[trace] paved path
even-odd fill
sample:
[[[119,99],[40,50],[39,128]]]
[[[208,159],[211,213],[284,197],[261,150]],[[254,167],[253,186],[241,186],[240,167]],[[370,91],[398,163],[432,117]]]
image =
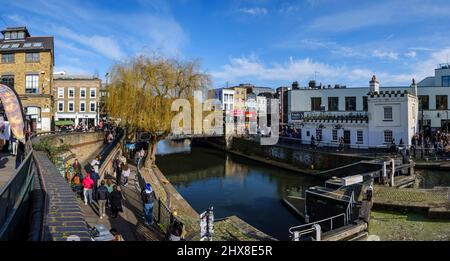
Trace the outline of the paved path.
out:
[[[107,208],[107,215],[102,219],[99,218],[98,213],[98,207],[97,203],[85,206],[80,198],[80,205],[85,216],[87,222],[89,226],[95,226],[95,224],[103,224],[109,229],[113,228],[117,229],[119,233],[121,233],[125,241],[151,241],[164,240],[164,237],[154,229],[149,227],[144,224],[142,208],[142,203],[140,197],[140,190],[137,178],[135,174],[136,170],[133,166],[129,165],[131,168],[131,173],[129,178],[129,182],[127,186],[122,186],[122,193],[124,198],[123,205],[123,212],[119,214],[117,218],[110,217],[110,212]]]
[[[15,156],[1,152],[0,153],[0,189],[12,178],[15,173]]]

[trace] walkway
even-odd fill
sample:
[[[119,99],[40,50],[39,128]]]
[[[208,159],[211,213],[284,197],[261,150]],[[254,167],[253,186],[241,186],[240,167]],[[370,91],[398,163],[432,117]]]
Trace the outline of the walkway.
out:
[[[142,208],[142,203],[140,197],[140,190],[137,177],[136,176],[136,170],[134,166],[130,165],[131,169],[131,173],[129,178],[129,182],[127,186],[122,186],[122,193],[124,198],[123,205],[123,212],[119,214],[117,218],[110,217],[110,212],[107,208],[107,215],[102,219],[99,218],[98,213],[98,204],[96,203],[85,206],[81,199],[79,199],[81,207],[88,225],[92,227],[98,224],[104,224],[108,229],[115,228],[120,233],[121,233],[125,241],[153,241],[164,240],[164,237],[154,229],[144,224]]]
[[[15,172],[15,156],[6,153],[0,152],[0,189],[14,176]]]

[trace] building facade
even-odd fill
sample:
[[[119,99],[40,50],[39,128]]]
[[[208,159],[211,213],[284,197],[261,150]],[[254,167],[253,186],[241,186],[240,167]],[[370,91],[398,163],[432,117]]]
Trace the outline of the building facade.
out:
[[[314,139],[332,146],[337,146],[340,139],[344,139],[344,143],[356,148],[366,148],[382,146],[402,140],[404,144],[409,145],[414,134],[419,131],[419,96],[420,90],[414,80],[411,86],[392,88],[388,87],[380,88],[379,82],[374,76],[370,82],[370,88],[312,88],[292,90],[288,94],[288,102],[289,124],[300,130],[300,139],[307,141]],[[444,87],[431,87],[439,88],[440,94]]]
[[[53,100],[53,79],[54,57],[54,39],[50,36],[39,37],[31,36],[26,27],[9,27],[2,31],[3,38],[0,41],[0,53],[1,57],[0,70],[1,83],[13,88],[18,94],[22,104],[27,123],[27,127],[29,131],[48,131],[52,130],[53,124],[54,107]]]
[[[96,76],[80,76],[72,75],[58,74],[54,76],[55,94],[55,106],[56,110],[55,117],[56,125],[60,122],[72,122],[75,126],[82,122],[84,126],[97,126],[99,119],[99,108],[100,98],[101,80]]]

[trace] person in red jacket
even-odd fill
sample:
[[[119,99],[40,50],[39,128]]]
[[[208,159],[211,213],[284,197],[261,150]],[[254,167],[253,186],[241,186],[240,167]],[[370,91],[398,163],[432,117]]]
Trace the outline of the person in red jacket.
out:
[[[92,204],[92,190],[94,186],[94,182],[90,176],[90,173],[87,173],[86,176],[87,177],[83,179],[82,184],[84,189],[83,190],[84,200],[86,206],[88,203],[91,204]]]

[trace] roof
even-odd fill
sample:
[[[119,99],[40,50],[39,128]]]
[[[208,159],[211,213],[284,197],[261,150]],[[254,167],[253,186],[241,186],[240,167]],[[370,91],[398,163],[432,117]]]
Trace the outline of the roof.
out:
[[[58,74],[54,74],[54,80],[100,80],[98,76],[96,75],[69,75],[63,74],[65,75]]]
[[[24,31],[26,36],[27,37],[31,36],[30,35],[27,28],[25,27],[27,26],[22,26],[18,27],[8,27],[0,32],[3,34],[7,32],[13,32]]]
[[[53,54],[54,46],[54,38],[51,36],[47,36],[43,37],[27,37],[24,39],[12,40],[8,40],[0,39],[0,53],[7,52],[13,52],[36,51],[51,51]]]

